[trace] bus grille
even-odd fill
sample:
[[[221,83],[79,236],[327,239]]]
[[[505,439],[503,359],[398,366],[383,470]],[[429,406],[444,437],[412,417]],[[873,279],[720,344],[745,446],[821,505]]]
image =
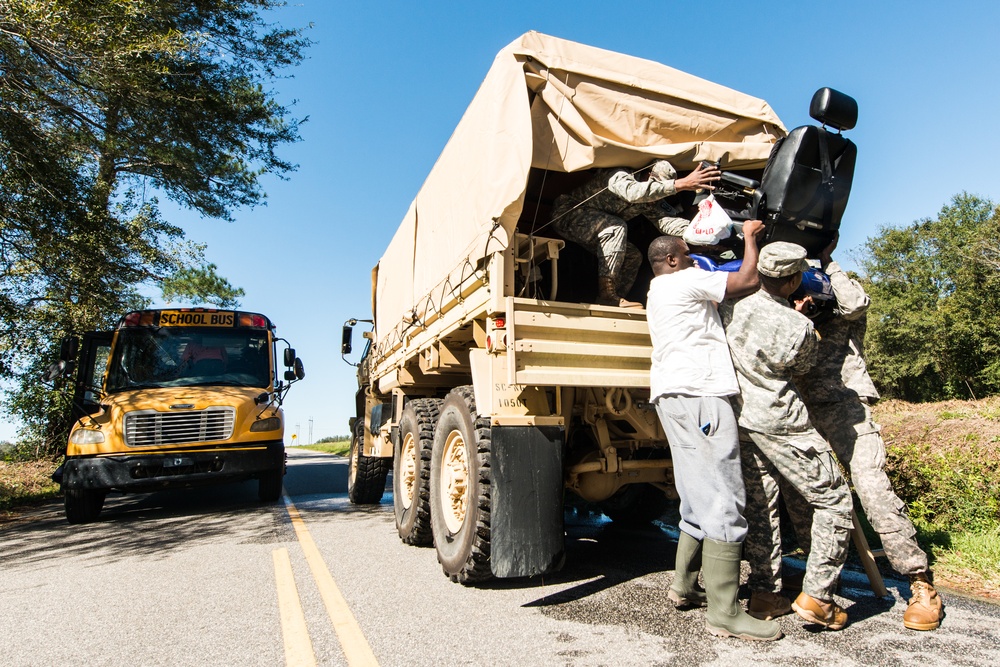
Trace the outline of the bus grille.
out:
[[[235,418],[235,409],[231,407],[211,407],[200,411],[169,413],[148,410],[131,412],[125,415],[125,441],[128,446],[135,447],[207,442],[211,441],[226,440],[232,436]]]

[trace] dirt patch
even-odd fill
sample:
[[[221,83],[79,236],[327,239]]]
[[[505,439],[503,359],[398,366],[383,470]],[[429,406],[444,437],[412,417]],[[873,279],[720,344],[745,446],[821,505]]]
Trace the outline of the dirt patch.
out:
[[[914,444],[921,444],[948,449],[976,443],[990,456],[1000,458],[1000,396],[976,401],[953,400],[935,403],[917,404],[894,400],[881,401],[875,406],[874,413],[876,419],[883,427],[883,436],[888,446]]]

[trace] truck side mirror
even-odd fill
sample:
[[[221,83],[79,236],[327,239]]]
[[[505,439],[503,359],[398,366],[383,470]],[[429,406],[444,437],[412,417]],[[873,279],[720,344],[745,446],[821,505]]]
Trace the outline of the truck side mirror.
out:
[[[342,333],[342,355],[346,355],[352,353],[352,339],[353,327],[345,324]]]
[[[285,367],[293,367],[296,356],[294,348],[285,348],[284,353],[283,361]]]

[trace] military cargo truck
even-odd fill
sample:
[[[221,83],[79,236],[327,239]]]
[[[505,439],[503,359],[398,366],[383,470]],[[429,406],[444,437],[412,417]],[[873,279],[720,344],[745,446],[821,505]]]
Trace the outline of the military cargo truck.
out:
[[[596,167],[640,168],[666,158],[683,174],[703,161],[722,164],[755,215],[769,216],[768,232],[828,233],[832,226],[823,199],[798,202],[798,212],[768,212],[758,187],[775,144],[789,133],[766,102],[656,63],[530,32],[503,48],[372,273],[372,320],[348,319],[341,346],[345,355],[352,354],[352,328],[362,321],[372,324],[358,368],[359,385],[350,458],[349,498],[356,504],[378,503],[391,470],[394,512],[399,536],[406,544],[434,546],[445,574],[457,582],[545,574],[562,565],[564,500],[573,497],[597,505],[615,521],[647,521],[662,513],[666,498],[675,497],[669,449],[649,396],[650,343],[644,310],[595,304],[597,260],[553,231],[550,212],[555,198],[586,181]],[[643,251],[658,232],[648,223],[631,223],[630,238]],[[647,266],[627,298],[644,303],[651,274]],[[792,159],[784,169],[813,184],[816,169]],[[845,174],[854,156],[833,155]],[[819,209],[818,223],[806,213]]]

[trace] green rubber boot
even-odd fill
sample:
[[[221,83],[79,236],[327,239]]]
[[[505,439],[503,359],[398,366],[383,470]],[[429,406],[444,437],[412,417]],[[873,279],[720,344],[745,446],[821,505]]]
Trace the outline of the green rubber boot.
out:
[[[703,607],[707,605],[707,598],[704,590],[699,587],[697,582],[702,563],[702,542],[681,530],[677,545],[675,564],[675,572],[673,581],[668,592],[668,598],[679,608]]]
[[[752,617],[744,611],[737,598],[740,581],[740,568],[742,544],[733,542],[720,542],[705,538],[703,549],[703,571],[708,601],[706,620],[707,631],[717,636],[728,637],[759,641],[773,641],[782,637],[782,633],[777,622],[760,620]]]

